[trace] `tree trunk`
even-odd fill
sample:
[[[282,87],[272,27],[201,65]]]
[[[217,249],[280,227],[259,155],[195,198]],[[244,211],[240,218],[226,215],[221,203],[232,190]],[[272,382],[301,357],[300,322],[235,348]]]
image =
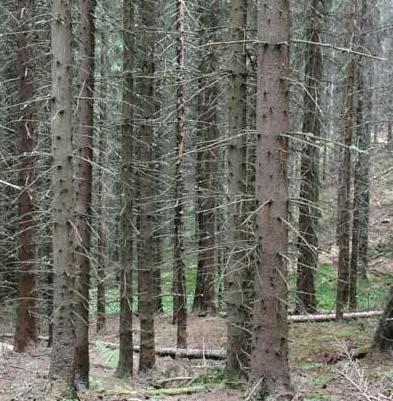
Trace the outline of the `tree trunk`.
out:
[[[95,0],[78,0],[78,14],[79,18],[78,31],[78,91],[79,95],[77,112],[78,128],[76,140],[78,152],[76,177],[77,183],[75,219],[76,219],[75,256],[75,262],[78,275],[77,287],[76,320],[76,339],[75,348],[76,378],[77,385],[88,388],[89,384],[89,301],[90,279],[91,212],[92,194],[92,178],[94,107],[94,64],[95,42],[95,23],[94,19],[95,7]]]
[[[35,210],[34,197],[35,179],[35,158],[33,153],[36,142],[35,129],[33,125],[33,111],[31,103],[34,95],[33,86],[33,65],[31,55],[31,38],[33,34],[30,30],[29,21],[33,20],[33,9],[31,0],[19,0],[17,14],[20,18],[17,36],[18,58],[20,82],[20,94],[21,110],[18,127],[20,139],[20,151],[19,184],[22,190],[18,197],[19,229],[19,265],[16,325],[14,348],[16,352],[25,352],[29,344],[37,342],[37,296],[36,279],[37,250],[36,246],[37,236]]]
[[[351,155],[352,133],[354,118],[354,85],[356,70],[355,58],[351,54],[347,72],[347,83],[345,96],[346,102],[345,107],[343,137],[342,141],[343,147],[341,153],[341,169],[338,198],[338,247],[339,245],[337,290],[336,303],[336,315],[338,320],[342,318],[344,309],[348,303],[349,299],[350,259],[350,200],[351,178]],[[356,11],[355,0],[353,0],[351,6],[351,36],[355,34],[356,22]]]
[[[389,292],[386,306],[384,311],[380,319],[373,341],[372,350],[379,352],[385,352],[393,349],[393,286],[391,286]]]
[[[53,163],[52,174],[53,206],[53,252],[54,274],[54,313],[53,342],[50,369],[50,378],[52,382],[52,391],[65,397],[73,396],[74,388],[74,360],[75,330],[74,326],[75,312],[75,285],[76,273],[74,255],[74,232],[72,223],[73,213],[73,201],[72,128],[72,24],[71,3],[67,0],[53,0],[52,5],[51,40],[52,68],[51,112],[52,152]]]
[[[199,68],[201,76],[199,83],[198,108],[198,125],[199,137],[197,163],[197,215],[199,242],[198,240],[198,255],[197,274],[199,278],[194,299],[193,310],[206,311],[215,311],[215,257],[216,205],[217,155],[217,140],[218,136],[217,119],[218,86],[213,81],[217,79],[214,74],[217,70],[217,55],[214,47],[209,47],[201,52],[201,62]],[[206,47],[206,43],[213,42],[215,38],[212,28],[218,26],[218,1],[199,0],[199,10],[201,35],[200,44]]]
[[[185,192],[183,174],[183,167],[185,144],[185,75],[185,55],[184,30],[185,8],[184,0],[177,0],[177,13],[176,28],[178,36],[177,51],[177,77],[176,81],[177,91],[177,102],[176,113],[177,117],[176,130],[176,144],[177,158],[175,168],[175,196],[174,241],[174,275],[175,295],[176,299],[174,312],[177,325],[177,348],[187,348],[187,303],[185,273],[184,250],[183,238],[184,234],[184,223],[183,219],[184,213],[183,205]]]
[[[132,376],[133,372],[133,357],[132,306],[133,301],[132,294],[133,233],[133,208],[134,198],[133,194],[134,184],[133,158],[134,154],[133,138],[134,110],[133,106],[134,98],[134,54],[135,50],[134,41],[135,0],[124,0],[123,7],[123,103],[122,116],[123,114],[122,136],[122,203],[121,226],[122,230],[121,247],[120,298],[119,355],[119,360],[116,372],[116,375],[123,378]]]
[[[288,182],[286,170],[287,151],[287,140],[284,136],[289,131],[288,94],[285,78],[288,76],[289,0],[278,0],[273,3],[258,2],[258,65],[257,98],[256,190],[257,208],[256,218],[257,258],[257,270],[255,278],[255,298],[253,316],[253,338],[250,381],[255,388],[254,400],[290,400],[292,392],[290,383],[288,361],[288,338],[287,301],[288,297],[286,255],[288,248],[287,218],[288,210]]]
[[[233,381],[242,376],[246,376],[246,370],[249,364],[247,351],[249,339],[247,328],[249,324],[249,316],[245,294],[245,280],[248,267],[247,249],[248,241],[245,233],[246,229],[242,224],[247,218],[246,193],[247,171],[246,167],[247,157],[247,143],[245,130],[247,126],[247,56],[242,41],[246,38],[247,22],[247,0],[232,0],[229,24],[229,41],[231,42],[229,50],[228,99],[229,146],[227,150],[228,178],[228,195],[227,236],[226,247],[227,251],[226,288],[226,296],[228,327],[228,335],[226,369],[228,381]]]
[[[306,136],[301,158],[301,173],[299,219],[299,255],[297,263],[297,302],[296,309],[298,313],[305,311],[309,313],[314,313],[316,309],[315,286],[315,273],[318,267],[318,217],[319,213],[317,208],[319,199],[319,168],[320,160],[319,149],[316,142],[321,137],[321,123],[320,102],[322,75],[323,71],[321,47],[317,44],[320,40],[321,20],[320,22],[321,9],[319,0],[313,0],[311,5],[309,18],[308,22],[310,26],[307,35],[311,42],[308,46],[306,58],[305,77],[306,81],[305,85],[306,91],[304,95],[304,109],[303,132]]]
[[[154,281],[153,277],[154,263],[151,247],[153,243],[155,214],[154,205],[155,188],[154,175],[150,174],[154,160],[154,131],[153,122],[156,111],[155,102],[155,45],[157,17],[156,13],[157,9],[156,4],[149,0],[143,0],[141,6],[142,27],[140,27],[144,48],[141,84],[141,121],[139,129],[139,138],[136,156],[140,165],[136,172],[140,235],[138,245],[138,282],[140,301],[140,342],[139,371],[146,371],[152,369],[155,363],[154,304]]]
[[[98,248],[98,255],[97,274],[98,278],[97,287],[97,333],[105,331],[106,313],[105,286],[107,265],[106,267],[106,234],[107,212],[107,183],[108,178],[105,172],[108,166],[108,119],[107,100],[109,93],[108,87],[109,75],[108,42],[108,25],[106,15],[107,10],[104,5],[103,26],[101,34],[101,52],[100,56],[101,68],[101,75],[99,119],[99,126],[100,138],[98,146],[99,158],[98,162],[100,178],[97,184],[97,191],[99,199]]]

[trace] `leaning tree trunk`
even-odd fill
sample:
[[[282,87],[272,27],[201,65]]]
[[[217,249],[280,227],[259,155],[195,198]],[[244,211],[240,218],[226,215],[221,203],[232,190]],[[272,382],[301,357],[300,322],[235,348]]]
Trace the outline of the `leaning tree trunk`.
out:
[[[389,292],[387,303],[384,311],[381,317],[374,337],[372,346],[372,350],[378,352],[385,352],[393,349],[393,286],[391,286]]]
[[[71,3],[66,0],[53,0],[52,5],[51,38],[52,72],[51,108],[52,156],[53,163],[52,174],[53,206],[53,253],[54,275],[54,313],[53,342],[51,355],[50,372],[53,394],[69,398],[74,393],[74,355],[75,333],[74,323],[75,315],[75,284],[76,272],[74,258],[74,233],[72,221],[73,217],[73,190],[72,107],[72,24]]]
[[[341,153],[341,168],[338,197],[338,247],[339,245],[337,291],[336,302],[336,313],[337,319],[342,319],[344,309],[348,303],[349,298],[350,260],[350,206],[351,172],[351,150],[354,109],[354,85],[356,70],[356,61],[353,55],[350,55],[350,60],[347,71],[346,98],[343,135],[342,143],[343,147]],[[353,0],[351,6],[351,35],[355,34],[356,22],[356,0]]]
[[[257,268],[255,279],[255,296],[253,320],[253,335],[250,380],[255,389],[254,400],[290,400],[292,391],[289,377],[288,356],[288,338],[287,301],[288,297],[286,255],[288,248],[287,217],[288,209],[287,148],[287,135],[289,128],[288,94],[286,79],[288,75],[289,0],[278,0],[269,3],[258,1],[258,64],[257,81],[258,99],[257,108],[256,187],[257,211],[256,210]]]
[[[120,290],[119,356],[119,360],[116,372],[117,377],[128,377],[133,375],[133,351],[132,314],[132,274],[133,252],[133,204],[134,200],[133,193],[134,185],[133,156],[134,152],[133,139],[134,110],[133,106],[134,98],[134,52],[135,52],[134,41],[135,0],[125,0],[123,4],[123,107],[122,112],[123,117],[122,134],[122,182],[121,249]]]
[[[77,113],[78,127],[76,140],[78,153],[76,178],[77,182],[75,217],[76,221],[75,246],[75,262],[78,275],[77,288],[76,319],[76,332],[75,355],[76,381],[79,386],[89,387],[89,301],[90,279],[91,210],[92,196],[92,173],[94,122],[94,62],[95,40],[95,23],[94,19],[95,7],[95,0],[78,0],[78,7],[79,22],[78,29],[78,90],[79,96]]]
[[[33,66],[31,52],[31,39],[33,35],[30,31],[31,27],[29,21],[33,20],[33,8],[31,0],[18,0],[18,15],[20,19],[17,35],[18,58],[20,82],[20,93],[21,111],[18,126],[20,138],[20,152],[19,183],[22,190],[18,198],[19,228],[19,262],[16,323],[15,340],[15,352],[25,352],[30,343],[37,342],[37,292],[36,283],[37,249],[36,245],[37,237],[37,224],[35,214],[34,196],[35,178],[35,158],[33,152],[36,142],[35,130],[33,124],[33,111],[32,107],[33,95]]]
[[[149,0],[143,0],[141,6],[142,25],[140,28],[143,40],[144,52],[142,66],[141,91],[141,122],[139,128],[139,138],[136,157],[139,163],[136,173],[138,209],[139,213],[138,270],[138,283],[140,302],[140,342],[139,371],[146,371],[152,369],[155,363],[155,350],[154,317],[155,308],[154,297],[154,259],[151,251],[154,235],[154,222],[155,218],[154,203],[155,187],[154,176],[150,172],[153,167],[154,157],[153,147],[154,141],[154,132],[153,121],[156,113],[155,100],[155,46],[157,18],[156,14],[157,8],[155,3]]]
[[[245,201],[246,197],[247,167],[247,139],[245,131],[247,127],[247,55],[244,50],[247,27],[247,0],[232,0],[229,24],[229,42],[228,101],[229,142],[227,151],[228,179],[228,192],[227,201],[228,205],[226,246],[227,252],[227,265],[225,285],[227,310],[228,332],[226,370],[228,381],[233,381],[242,376],[246,376],[246,370],[249,364],[247,351],[249,339],[247,327],[249,323],[248,307],[245,296],[245,280],[248,267],[247,249],[248,241],[245,233],[246,229],[242,224],[247,218],[246,214],[247,208]]]
[[[296,308],[298,313],[305,311],[311,313],[316,311],[315,284],[315,275],[318,265],[318,211],[317,207],[319,199],[319,168],[320,160],[319,149],[316,142],[321,137],[321,128],[320,97],[323,68],[322,61],[322,51],[318,43],[320,39],[320,21],[321,9],[319,0],[312,0],[308,22],[310,26],[307,36],[310,40],[307,51],[305,72],[306,78],[304,100],[304,109],[303,132],[306,136],[301,158],[301,174],[299,220],[299,255],[297,263],[297,303]]]
[[[217,56],[215,48],[211,46],[201,51],[201,62],[199,68],[200,77],[199,82],[198,109],[198,125],[199,137],[197,161],[197,205],[198,243],[197,284],[194,300],[193,310],[206,311],[211,311],[215,309],[215,257],[216,205],[217,155],[217,140],[218,136],[217,117],[218,86],[214,82],[217,78],[214,74],[217,70]],[[218,27],[218,12],[219,6],[218,1],[199,0],[200,23],[201,33],[200,43],[205,47],[207,43],[215,41],[215,35],[213,28]]]
[[[175,168],[175,196],[174,239],[174,287],[176,299],[174,303],[174,313],[177,326],[177,348],[187,348],[187,304],[185,274],[184,249],[183,239],[184,233],[184,223],[183,219],[184,213],[183,203],[185,190],[184,186],[183,167],[185,144],[185,78],[184,74],[185,70],[185,46],[184,39],[185,0],[177,0],[177,15],[176,28],[178,36],[177,59],[177,77],[176,81],[177,91],[176,116],[177,114],[176,133],[176,144],[177,158]]]

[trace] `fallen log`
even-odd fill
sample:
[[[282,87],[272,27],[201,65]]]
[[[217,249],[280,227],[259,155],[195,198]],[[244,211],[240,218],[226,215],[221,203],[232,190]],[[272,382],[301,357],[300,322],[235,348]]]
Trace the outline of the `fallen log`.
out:
[[[295,323],[326,322],[335,321],[337,316],[333,313],[329,314],[297,315],[292,315],[288,316],[288,321],[291,323]],[[382,311],[369,311],[365,312],[353,312],[345,313],[342,320],[347,320],[368,318],[379,317],[382,313]]]

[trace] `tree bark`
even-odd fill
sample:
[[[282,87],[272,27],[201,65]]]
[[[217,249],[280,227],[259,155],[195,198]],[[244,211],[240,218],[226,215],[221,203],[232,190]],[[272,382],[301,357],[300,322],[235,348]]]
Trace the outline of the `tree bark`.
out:
[[[185,192],[183,174],[183,166],[185,146],[185,135],[186,131],[185,124],[185,55],[184,31],[185,5],[184,0],[176,0],[177,10],[176,30],[178,35],[177,42],[177,76],[176,80],[177,94],[177,100],[176,115],[177,119],[176,128],[176,144],[177,158],[175,168],[175,193],[174,242],[174,275],[175,295],[176,299],[174,303],[176,307],[174,310],[175,318],[177,325],[177,348],[187,348],[187,303],[185,273],[184,250],[183,235],[184,237],[184,212],[183,205]]]
[[[287,140],[285,136],[289,129],[288,92],[285,78],[288,76],[289,0],[279,0],[272,2],[258,1],[258,32],[257,113],[256,176],[256,188],[257,210],[256,214],[257,268],[255,280],[255,298],[253,316],[253,333],[250,381],[255,388],[254,400],[288,400],[292,398],[292,390],[289,377],[287,303],[288,296],[286,256],[288,245],[287,221],[288,207],[288,182],[286,170],[287,152]]]
[[[390,286],[389,292],[386,306],[383,313],[381,317],[376,331],[374,337],[372,347],[372,351],[385,352],[393,349],[393,286]]]
[[[317,44],[320,40],[321,21],[319,16],[324,14],[321,9],[319,0],[313,0],[311,6],[308,19],[309,27],[307,35],[311,42],[308,46],[306,58],[305,77],[306,81],[305,85],[306,91],[304,95],[304,109],[303,132],[306,136],[301,158],[301,173],[299,219],[299,236],[298,240],[299,254],[297,265],[297,302],[296,309],[298,313],[305,311],[312,314],[316,309],[315,286],[315,273],[318,267],[318,218],[319,213],[317,207],[319,199],[319,172],[320,156],[317,141],[321,135],[321,118],[320,107],[322,75],[323,71],[321,47]]]
[[[122,203],[121,226],[121,260],[120,283],[120,323],[119,330],[119,360],[116,375],[123,378],[133,376],[133,356],[132,309],[133,298],[132,289],[133,237],[133,213],[134,197],[133,193],[134,185],[134,179],[133,158],[134,154],[133,137],[134,131],[133,127],[134,121],[134,56],[135,48],[134,44],[135,0],[124,0],[123,7],[123,101],[122,116],[123,114],[122,135]]]
[[[37,238],[37,223],[35,215],[35,157],[33,153],[36,143],[36,136],[33,121],[33,109],[31,104],[34,95],[33,80],[33,67],[31,51],[32,43],[32,33],[30,24],[33,18],[33,8],[31,0],[18,0],[18,9],[19,25],[17,35],[18,58],[20,82],[20,114],[18,128],[20,139],[20,151],[19,184],[22,189],[18,197],[19,231],[19,262],[15,343],[14,348],[16,352],[25,352],[29,344],[37,342],[37,280],[36,276],[37,252],[36,244]]]
[[[75,283],[76,273],[74,255],[73,206],[72,127],[72,24],[71,3],[67,0],[53,0],[52,5],[51,37],[52,71],[51,106],[52,155],[53,159],[52,177],[53,201],[53,252],[54,274],[54,315],[53,342],[50,367],[50,378],[52,382],[52,392],[67,397],[72,396],[74,392],[74,360],[75,330],[74,326],[75,310]]]
[[[247,219],[246,193],[247,171],[247,143],[245,130],[247,126],[247,54],[244,48],[247,28],[248,0],[232,0],[229,24],[229,39],[231,43],[229,49],[228,98],[229,145],[227,151],[228,179],[228,192],[227,201],[228,205],[226,246],[227,252],[227,266],[225,283],[228,326],[228,333],[226,371],[228,381],[232,381],[245,375],[249,364],[248,352],[248,344],[250,339],[248,334],[249,316],[248,304],[245,291],[245,280],[247,276],[248,265],[247,250],[248,242],[246,234],[246,228],[241,224]]]

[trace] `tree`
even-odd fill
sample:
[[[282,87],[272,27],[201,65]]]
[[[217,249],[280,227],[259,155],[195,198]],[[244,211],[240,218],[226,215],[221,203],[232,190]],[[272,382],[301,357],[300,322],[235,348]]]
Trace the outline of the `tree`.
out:
[[[177,156],[175,168],[175,198],[174,239],[174,288],[175,292],[174,313],[177,326],[177,348],[187,348],[187,304],[185,276],[184,248],[183,239],[184,225],[183,218],[184,214],[183,205],[184,192],[183,169],[183,165],[185,146],[185,75],[184,77],[185,63],[184,23],[185,15],[185,5],[184,0],[176,0],[177,10],[176,30],[178,35],[177,52],[177,73],[176,78],[177,92],[176,115],[177,113],[176,134],[176,144]]]
[[[242,224],[246,219],[246,193],[247,171],[246,167],[247,157],[247,145],[245,129],[247,128],[247,54],[244,47],[244,43],[247,27],[247,18],[248,8],[247,0],[232,0],[229,24],[229,60],[228,83],[228,111],[229,141],[227,161],[228,165],[228,192],[227,201],[228,205],[226,250],[228,254],[226,280],[225,284],[228,326],[228,335],[226,369],[228,381],[232,381],[240,376],[245,375],[245,371],[248,366],[248,356],[247,351],[249,339],[247,327],[249,323],[249,316],[245,290],[245,283],[247,264],[247,239],[244,226]]]
[[[320,110],[321,86],[323,70],[322,61],[322,51],[319,45],[321,25],[320,16],[324,14],[319,0],[313,0],[309,12],[307,37],[310,42],[307,46],[305,74],[305,83],[303,129],[306,136],[301,158],[301,176],[299,218],[299,255],[297,263],[297,312],[306,311],[312,313],[316,311],[315,286],[314,275],[318,266],[318,225],[319,177],[319,164],[320,160],[319,149],[316,142],[321,135],[321,115]]]
[[[33,8],[31,0],[18,0],[18,14],[20,20],[17,35],[18,59],[20,83],[20,98],[21,102],[18,128],[20,139],[20,151],[19,184],[22,189],[18,197],[19,229],[19,266],[17,301],[17,312],[15,338],[15,352],[24,352],[30,343],[37,341],[37,303],[36,272],[37,256],[36,245],[37,239],[35,197],[34,191],[35,187],[35,157],[33,153],[36,143],[35,128],[33,124],[33,112],[32,103],[34,94],[33,79],[33,65],[31,51],[32,38],[31,27]]]
[[[132,324],[133,320],[132,311],[132,274],[133,252],[133,218],[134,195],[132,191],[134,183],[133,157],[134,153],[133,138],[134,110],[133,106],[134,98],[134,60],[135,44],[134,40],[135,0],[124,0],[123,5],[123,82],[122,123],[122,168],[121,172],[122,180],[121,251],[120,292],[120,316],[119,339],[119,360],[116,375],[120,377],[128,377],[133,375],[133,343]]]
[[[376,331],[374,337],[372,347],[372,351],[377,352],[385,352],[393,348],[393,286],[390,286],[387,302],[383,313],[381,317]]]
[[[154,202],[155,188],[154,175],[150,174],[154,161],[153,155],[154,133],[153,121],[156,112],[155,101],[155,48],[157,16],[157,8],[154,2],[147,0],[143,0],[141,4],[141,39],[144,46],[141,83],[141,119],[138,128],[139,140],[137,144],[135,156],[139,164],[136,174],[136,184],[139,234],[138,243],[138,283],[140,302],[139,306],[140,316],[140,340],[139,371],[146,371],[152,369],[155,363],[155,349],[154,316],[155,309],[154,294],[154,281],[153,277],[154,265],[154,256],[151,251],[154,235],[154,223],[155,219]]]
[[[50,376],[53,386],[52,390],[56,395],[68,397],[74,392],[74,355],[75,333],[74,325],[75,299],[75,275],[76,277],[74,254],[73,205],[72,126],[72,25],[71,2],[64,0],[53,0],[52,5],[51,36],[52,70],[51,109],[52,154],[53,162],[52,174],[53,206],[53,253],[54,275],[54,313],[53,342],[51,355]]]
[[[76,177],[77,181],[75,216],[76,223],[75,260],[78,277],[77,285],[78,291],[77,307],[75,356],[76,372],[76,380],[79,386],[89,387],[89,306],[90,272],[91,216],[92,196],[92,183],[93,177],[92,173],[94,122],[94,68],[95,46],[95,0],[78,0],[78,7],[79,22],[78,27],[78,91],[79,95],[77,112],[78,124],[78,130],[76,138],[78,152]]]
[[[257,81],[258,99],[257,106],[256,189],[257,209],[256,214],[257,268],[255,279],[255,298],[253,316],[253,333],[250,380],[255,387],[255,400],[292,399],[288,363],[287,282],[286,256],[288,244],[287,224],[288,202],[288,183],[286,170],[287,150],[287,140],[285,136],[289,129],[288,96],[286,78],[288,74],[289,6],[289,0],[280,0],[273,2],[258,2],[258,62]]]

